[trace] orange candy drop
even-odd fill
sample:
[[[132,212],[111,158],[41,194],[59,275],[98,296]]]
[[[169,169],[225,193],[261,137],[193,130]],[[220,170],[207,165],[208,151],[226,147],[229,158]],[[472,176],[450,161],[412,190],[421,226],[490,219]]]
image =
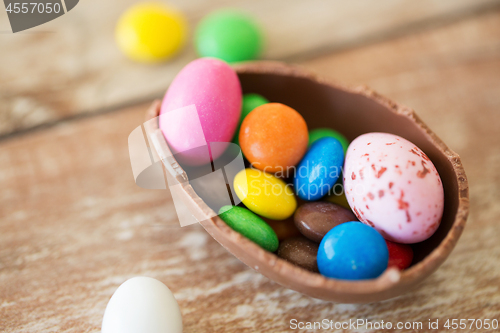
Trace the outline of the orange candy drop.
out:
[[[241,126],[239,137],[240,146],[245,156],[248,160],[255,168],[272,173],[285,172],[291,167],[296,165],[301,159],[307,150],[308,142],[308,131],[306,123],[302,116],[295,110],[285,105],[278,103],[268,103],[255,108],[244,120]]]

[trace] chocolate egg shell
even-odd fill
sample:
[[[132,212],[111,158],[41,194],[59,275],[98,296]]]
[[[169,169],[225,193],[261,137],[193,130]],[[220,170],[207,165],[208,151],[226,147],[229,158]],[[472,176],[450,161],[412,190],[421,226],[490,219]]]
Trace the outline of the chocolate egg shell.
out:
[[[296,237],[292,238],[289,238],[281,242],[278,249],[277,253],[279,257],[305,269],[314,272],[319,272],[316,258],[318,250],[319,245],[315,243],[304,237]]]
[[[182,189],[180,193],[188,211],[197,218],[210,235],[244,263],[281,285],[315,298],[344,303],[364,303],[380,301],[407,293],[437,269],[449,255],[460,237],[468,215],[469,207],[467,179],[459,156],[447,147],[418,117],[414,111],[379,95],[366,87],[351,89],[329,83],[300,68],[276,62],[256,62],[242,64],[235,67],[242,85],[243,93],[252,92],[260,94],[272,101],[278,101],[292,107],[302,114],[310,128],[329,127],[342,129],[343,133],[349,141],[364,133],[379,131],[399,135],[409,140],[422,149],[433,162],[442,179],[445,196],[445,207],[441,224],[432,237],[413,246],[415,254],[412,267],[402,271],[390,267],[377,279],[352,282],[327,278],[300,268],[264,250],[230,228],[219,217],[214,217],[214,211],[201,199],[187,181],[190,177],[175,160],[163,136],[152,123],[148,131],[159,155],[170,173],[181,182]],[[153,119],[160,112],[156,106],[147,111],[147,120]]]
[[[295,224],[299,230],[304,236],[313,241],[319,243],[326,234],[337,225],[351,221],[357,221],[356,216],[349,210],[339,205],[328,202],[310,202],[299,207],[294,214],[294,220]]]

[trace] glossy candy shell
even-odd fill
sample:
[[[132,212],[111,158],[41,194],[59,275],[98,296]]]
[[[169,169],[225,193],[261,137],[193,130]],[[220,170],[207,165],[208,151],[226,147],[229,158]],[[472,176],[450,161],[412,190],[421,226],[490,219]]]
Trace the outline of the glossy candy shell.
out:
[[[388,264],[389,254],[384,238],[373,228],[358,222],[348,222],[337,226],[328,232],[320,243],[317,259],[319,270],[321,274],[332,278],[352,280],[372,279],[381,275],[386,269]]]
[[[294,182],[294,188],[298,197],[304,200],[313,201],[318,200],[327,194],[339,178],[341,174],[344,160],[344,153],[340,142],[336,139],[328,137],[319,140],[312,144],[308,151],[298,165],[295,173]]]
[[[296,200],[292,191],[288,185],[282,180],[269,173],[254,169],[246,169],[241,171],[236,175],[233,183],[236,194],[246,207],[257,214],[275,220],[283,220],[291,216],[294,212],[297,206]]]
[[[413,251],[410,245],[397,243],[386,240],[387,245],[389,253],[389,262],[388,266],[394,266],[401,270],[408,268],[411,264],[413,259]]]
[[[269,103],[260,106],[253,110],[244,120],[241,126],[239,137],[240,145],[244,155],[253,166],[255,168],[268,172],[286,174],[287,170],[299,163],[307,149],[308,135],[307,124],[301,115],[295,110],[286,105],[279,103]]]
[[[234,143],[239,145],[239,132],[243,121],[247,115],[257,107],[270,102],[266,98],[258,94],[250,93],[252,94],[247,94],[243,95],[242,102],[242,107],[240,119],[237,129],[233,138]]]
[[[397,135],[386,133],[374,132],[361,135],[351,142],[349,147],[344,167],[344,180],[346,197],[351,208],[359,220],[375,228],[387,239],[395,242],[408,244],[421,242],[429,238],[439,227],[444,207],[444,194],[442,182],[439,174],[431,160],[421,149],[411,142]]]
[[[159,118],[159,125],[172,151],[181,162],[190,165],[202,165],[210,162],[207,150],[200,150],[196,148],[212,142],[230,142],[235,132],[240,117],[242,96],[240,83],[234,70],[226,63],[220,60],[207,58],[201,58],[191,62],[182,69],[171,84],[165,95],[161,108],[161,114]],[[179,112],[180,108],[195,106],[199,121],[193,120],[187,112]],[[211,158],[215,159],[222,154],[223,150],[211,152]]]
[[[314,272],[318,272],[317,262],[316,258],[318,250],[318,244],[304,237],[300,236],[300,237],[289,238],[281,242],[278,249],[277,254],[279,257],[284,259],[292,263],[310,271]]]
[[[233,229],[254,242],[266,250],[272,252],[276,251],[278,247],[278,238],[276,234],[270,226],[258,216],[247,209],[235,206],[223,206],[219,211],[219,216]]]
[[[329,231],[338,225],[346,222],[358,220],[351,210],[329,202],[311,202],[300,206],[294,214],[294,223],[302,234],[309,239],[315,242],[319,243],[327,233]]]
[[[319,129],[314,129],[309,132],[309,146],[311,145],[318,140],[325,137],[331,137],[337,139],[341,144],[343,148],[344,154],[346,154],[349,143],[349,142],[345,137],[344,135],[337,131],[332,129],[326,128],[317,128]]]

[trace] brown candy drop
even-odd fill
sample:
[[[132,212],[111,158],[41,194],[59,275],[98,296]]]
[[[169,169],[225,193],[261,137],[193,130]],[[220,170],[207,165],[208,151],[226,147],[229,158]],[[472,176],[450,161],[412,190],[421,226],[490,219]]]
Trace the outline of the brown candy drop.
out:
[[[294,215],[294,220],[295,224],[301,233],[308,238],[318,243],[322,240],[326,233],[336,226],[342,223],[352,221],[358,221],[355,215],[349,210],[339,205],[328,202],[311,202],[303,205],[298,208]]]
[[[300,236],[298,237],[288,238],[280,243],[277,253],[279,257],[305,269],[314,272],[319,272],[316,259],[319,245],[311,241],[304,237]]]
[[[301,236],[301,234],[294,223],[293,216],[289,218],[284,220],[274,220],[263,218],[264,221],[269,224],[275,232],[278,237],[278,240],[281,241],[288,238],[294,237]]]

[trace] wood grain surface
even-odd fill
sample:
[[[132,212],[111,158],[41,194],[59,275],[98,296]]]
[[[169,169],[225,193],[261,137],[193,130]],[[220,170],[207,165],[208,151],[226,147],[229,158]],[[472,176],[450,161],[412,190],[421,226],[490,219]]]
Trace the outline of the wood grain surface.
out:
[[[99,332],[104,310],[109,299],[118,286],[130,277],[139,275],[157,278],[170,287],[181,307],[186,332],[289,332],[290,320],[309,321],[363,319],[378,321],[405,322],[439,320],[441,331],[446,320],[455,318],[500,319],[500,244],[499,240],[500,199],[500,131],[500,12],[496,10],[428,31],[320,57],[300,64],[330,79],[354,85],[366,83],[376,90],[415,109],[424,121],[454,150],[460,154],[469,179],[471,206],[469,221],[456,248],[447,261],[416,290],[394,300],[364,305],[337,304],[316,300],[279,286],[241,263],[208,236],[199,225],[179,227],[168,191],[141,189],[134,184],[128,155],[127,138],[131,131],[142,122],[147,103],[92,117],[61,122],[52,127],[0,140],[0,332]],[[75,110],[70,102],[64,110]]]
[[[68,117],[105,111],[161,96],[177,72],[189,61],[196,57],[190,39],[186,48],[171,62],[161,65],[149,66],[133,63],[121,55],[114,42],[114,27],[121,13],[138,0],[84,0],[74,10],[55,20],[38,27],[16,34],[10,33],[6,12],[0,10],[0,136],[17,131],[55,122]],[[192,33],[198,21],[209,12],[220,7],[234,7],[253,15],[261,24],[266,35],[266,48],[262,58],[294,61],[318,54],[375,41],[416,31],[500,7],[498,0],[424,0],[416,1],[386,0],[372,1],[358,0],[350,1],[326,0],[292,1],[240,0],[236,1],[210,0],[168,0],[187,15]]]

